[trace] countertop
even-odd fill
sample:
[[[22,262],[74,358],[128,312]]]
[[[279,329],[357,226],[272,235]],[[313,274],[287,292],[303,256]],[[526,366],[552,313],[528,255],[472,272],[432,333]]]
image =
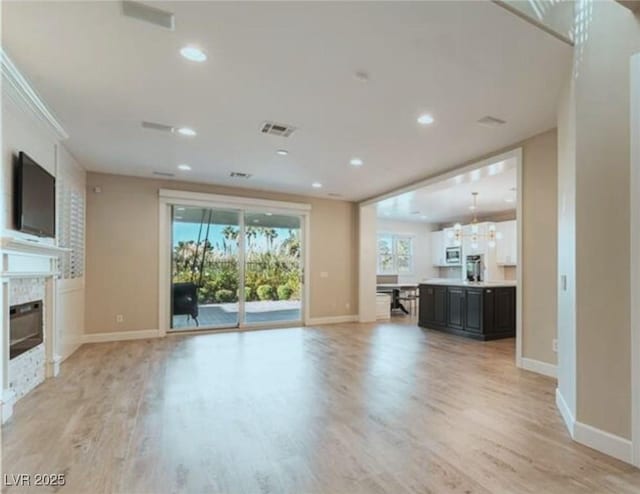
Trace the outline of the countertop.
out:
[[[430,279],[420,282],[421,285],[439,285],[454,286],[477,287],[481,288],[488,287],[515,287],[518,283],[514,280],[494,281],[472,282],[453,279],[435,278],[434,279]]]

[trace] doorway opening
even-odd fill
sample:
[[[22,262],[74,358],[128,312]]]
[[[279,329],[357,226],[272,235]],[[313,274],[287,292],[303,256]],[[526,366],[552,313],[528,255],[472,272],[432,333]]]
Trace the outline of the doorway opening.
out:
[[[384,319],[417,323],[421,326],[482,340],[513,337],[516,366],[522,366],[522,155],[522,149],[516,149],[431,178],[361,203],[360,302],[362,322]]]

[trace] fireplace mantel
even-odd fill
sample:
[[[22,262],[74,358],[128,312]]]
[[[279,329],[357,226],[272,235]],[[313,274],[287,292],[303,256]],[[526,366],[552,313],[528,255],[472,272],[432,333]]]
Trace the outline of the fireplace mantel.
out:
[[[58,276],[58,258],[71,251],[69,249],[65,249],[43,241],[33,241],[21,238],[8,236],[0,237],[0,254],[1,258],[0,271],[0,278],[41,277]]]
[[[37,255],[45,257],[52,257],[56,258],[70,251],[70,249],[62,248],[43,241],[33,240],[29,240],[17,237],[7,236],[0,237],[0,250],[9,253],[13,252],[17,253]]]

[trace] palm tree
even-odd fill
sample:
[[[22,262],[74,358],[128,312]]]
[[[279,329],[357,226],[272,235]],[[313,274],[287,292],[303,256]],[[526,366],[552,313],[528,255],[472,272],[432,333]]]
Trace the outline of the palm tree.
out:
[[[248,249],[251,250],[252,248],[252,240],[256,240],[258,232],[257,228],[252,226],[248,226],[245,231],[245,235],[247,240]]]
[[[269,251],[271,251],[273,246],[273,242],[278,236],[278,232],[273,228],[264,228],[262,233],[263,233],[266,238]]]

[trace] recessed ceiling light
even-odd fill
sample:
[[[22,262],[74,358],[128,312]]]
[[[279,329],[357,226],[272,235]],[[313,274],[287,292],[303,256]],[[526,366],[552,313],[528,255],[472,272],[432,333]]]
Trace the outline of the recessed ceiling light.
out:
[[[177,132],[182,135],[187,136],[193,136],[197,135],[196,131],[190,128],[186,127],[182,127],[177,129]]]
[[[274,214],[270,212],[266,212],[265,215],[267,216],[271,216]]]
[[[428,114],[423,114],[418,117],[417,122],[422,125],[428,125],[433,123],[434,119],[432,115]]]
[[[180,164],[176,167],[180,170],[183,171],[190,171],[192,167],[187,164]]]
[[[312,182],[312,187],[315,188],[321,188],[322,186],[322,184],[318,182],[314,182],[313,184]]]
[[[363,160],[359,158],[353,158],[350,160],[350,164],[353,166],[354,166],[358,167],[363,165]]]
[[[184,46],[180,51],[181,55],[188,60],[195,62],[203,62],[207,60],[206,54],[200,49],[194,46]]]
[[[516,200],[515,199],[511,197],[508,197],[504,198],[504,201],[508,203],[512,203]]]
[[[276,152],[276,154],[281,155],[283,156],[288,155],[288,151],[284,149],[278,149]]]

